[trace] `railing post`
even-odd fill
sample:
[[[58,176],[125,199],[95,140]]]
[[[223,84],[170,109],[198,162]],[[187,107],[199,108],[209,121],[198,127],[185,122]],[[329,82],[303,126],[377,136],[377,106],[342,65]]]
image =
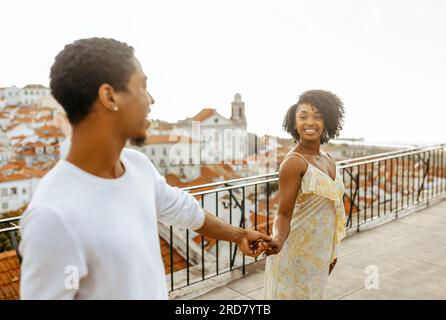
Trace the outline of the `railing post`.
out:
[[[174,275],[173,264],[173,228],[174,227],[170,226],[170,242],[169,246],[170,250],[170,269],[171,287],[172,292],[174,289],[174,278],[173,273]]]

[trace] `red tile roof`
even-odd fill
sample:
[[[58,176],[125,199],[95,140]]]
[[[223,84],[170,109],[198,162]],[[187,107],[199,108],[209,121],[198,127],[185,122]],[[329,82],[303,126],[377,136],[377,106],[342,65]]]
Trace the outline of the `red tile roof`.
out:
[[[164,131],[171,130],[173,129],[173,125],[169,123],[159,123],[158,125],[153,128],[153,129],[157,130],[161,130]]]
[[[226,180],[235,179],[240,178],[240,177],[233,169],[229,164],[223,164],[225,163],[221,164],[217,164],[203,165],[201,167],[201,175],[206,178],[211,179],[217,179],[221,177],[222,177]]]
[[[16,152],[18,155],[23,156],[35,156],[36,154],[37,153],[33,150],[23,150],[25,151]]]
[[[180,188],[185,186],[185,183],[181,181],[179,177],[176,175],[172,173],[168,173],[165,177],[167,183],[172,186],[180,187]]]
[[[273,213],[269,215],[268,234],[267,231],[267,219],[266,214],[258,212],[257,217],[257,231],[270,235],[272,232],[272,228],[274,217]],[[252,230],[255,230],[255,215],[253,213],[250,215],[250,219],[252,224]]]
[[[202,165],[201,168],[201,174],[203,177],[211,179],[215,179],[220,178],[220,174],[219,174],[215,171],[210,168],[210,167]]]
[[[44,176],[48,171],[49,170],[42,170],[34,168],[24,167],[20,172],[25,175],[31,176],[34,177],[38,177],[40,178]]]
[[[171,272],[170,268],[171,264],[170,257],[170,247],[168,242],[167,241],[160,237],[161,252],[165,270],[165,274],[170,274]],[[177,249],[173,249],[173,271],[175,272],[183,269],[187,267],[187,263],[185,259],[175,250]],[[190,263],[189,266],[191,266]]]
[[[0,182],[7,182],[23,180],[29,179],[30,177],[26,175],[22,174],[18,174],[4,175],[0,173]]]
[[[215,245],[217,240],[213,238],[208,237],[204,237],[204,244],[205,244],[204,248],[207,252],[208,251]],[[202,235],[197,235],[192,239],[195,243],[201,247],[202,239]]]
[[[27,164],[23,161],[19,161],[21,162],[10,162],[4,166],[2,167],[0,167],[0,173],[3,172],[9,171],[11,170],[16,171],[22,169]]]
[[[182,136],[171,137],[168,135],[149,135],[147,139],[146,138],[146,143],[150,145],[151,144],[175,144],[180,142],[185,143],[190,143],[197,142],[191,139],[193,138]]]
[[[19,299],[19,288],[20,272],[20,268],[17,256],[15,251],[9,251],[0,253],[0,300],[6,300]]]
[[[206,108],[202,110],[197,114],[192,119],[196,121],[203,121],[205,120],[216,113],[216,109]]]

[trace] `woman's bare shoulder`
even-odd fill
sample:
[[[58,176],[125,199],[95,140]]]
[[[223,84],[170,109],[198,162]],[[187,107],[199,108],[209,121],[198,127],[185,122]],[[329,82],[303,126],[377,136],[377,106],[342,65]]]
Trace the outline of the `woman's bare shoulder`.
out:
[[[285,176],[283,177],[291,176],[295,176],[297,175],[302,176],[302,175],[307,169],[308,164],[307,163],[301,156],[293,154],[289,155],[289,157],[288,155],[282,163],[279,170],[279,176]]]

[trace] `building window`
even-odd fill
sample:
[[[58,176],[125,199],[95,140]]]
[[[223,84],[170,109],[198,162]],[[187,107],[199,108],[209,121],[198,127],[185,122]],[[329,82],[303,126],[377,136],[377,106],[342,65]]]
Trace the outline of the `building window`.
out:
[[[239,109],[239,117],[242,118],[242,109]]]
[[[3,209],[8,209],[8,203],[3,203],[2,206]]]
[[[26,189],[24,187],[22,190],[23,195],[24,194],[26,194]]]
[[[166,148],[163,148],[163,155],[166,156],[167,155],[167,151]]]
[[[214,121],[214,123],[218,123],[219,119],[218,121],[218,118],[215,118]]]
[[[17,195],[17,188],[13,187],[15,188],[11,188],[11,195]]]
[[[28,95],[28,92],[26,91],[23,92],[25,93],[23,94]]]
[[[152,156],[155,156],[155,149],[152,149],[151,152]]]
[[[4,197],[8,196],[8,189],[6,188],[2,188],[1,191],[1,196]]]

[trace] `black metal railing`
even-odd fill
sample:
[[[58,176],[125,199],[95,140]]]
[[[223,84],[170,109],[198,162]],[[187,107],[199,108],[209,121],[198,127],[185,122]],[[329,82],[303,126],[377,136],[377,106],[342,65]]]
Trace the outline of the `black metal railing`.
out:
[[[445,155],[446,143],[434,146],[414,148],[389,152],[337,162],[345,187],[344,201],[347,220],[346,229],[360,231],[362,226],[389,216],[397,218],[402,211],[417,206],[428,206],[434,199],[446,196],[446,162]],[[226,222],[245,228],[250,228],[270,234],[273,219],[277,206],[278,173],[272,173],[184,188],[199,200],[202,206]],[[167,225],[164,237],[170,244],[170,263],[168,267],[169,274],[167,280],[171,291],[176,290],[238,268],[245,272],[245,266],[259,259],[242,255],[236,245],[225,241],[213,242],[189,230],[183,230]],[[11,240],[11,247],[18,251],[19,217],[0,220],[0,234],[7,234]],[[173,255],[175,249],[186,261],[186,268],[175,272]]]

